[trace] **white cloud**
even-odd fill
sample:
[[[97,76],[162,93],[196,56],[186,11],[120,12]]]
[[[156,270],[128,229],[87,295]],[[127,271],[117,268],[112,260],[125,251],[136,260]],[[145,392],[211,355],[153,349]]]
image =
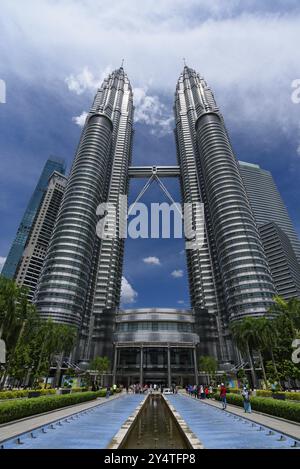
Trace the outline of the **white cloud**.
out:
[[[179,278],[183,277],[184,273],[183,274],[183,270],[177,269],[179,270],[174,270],[171,274],[171,276],[175,278]]]
[[[143,259],[143,262],[150,265],[161,265],[160,260],[158,257],[153,256],[149,256],[149,257]]]
[[[6,257],[1,257],[0,255],[0,272],[1,272],[6,260]]]
[[[151,133],[155,133],[159,136],[162,136],[172,132],[174,121],[173,117],[170,113],[166,106],[162,103],[157,95],[149,95],[147,86],[142,88],[134,88],[133,90],[135,111],[134,114],[134,118],[135,122],[145,123],[146,124],[157,128],[155,129],[151,129]]]
[[[84,126],[88,113],[84,111],[80,114],[82,115],[72,117],[72,121],[76,124],[80,126],[82,128]]]
[[[128,304],[135,303],[137,299],[138,295],[138,294],[133,288],[126,278],[123,275],[122,279],[121,290],[121,303],[124,304]]]
[[[74,92],[79,95],[86,91],[86,90],[94,92],[97,88],[99,88],[103,81],[106,76],[112,71],[112,67],[109,65],[100,73],[99,73],[97,77],[91,72],[87,66],[84,66],[81,72],[76,75],[71,74],[67,77],[66,77],[65,81],[69,90]]]
[[[1,36],[0,46],[3,68],[1,73],[9,78],[10,73],[21,76],[23,81],[29,81],[51,87],[59,87],[62,96],[65,77],[69,88],[79,95],[88,90],[95,90],[101,81],[106,64],[112,64],[112,68],[118,67],[124,57],[124,66],[135,89],[146,90],[146,96],[141,92],[136,114],[137,122],[146,121],[149,107],[160,116],[153,126],[152,133],[168,132],[171,126],[171,104],[166,114],[162,113],[162,96],[172,96],[175,90],[176,81],[182,68],[182,57],[186,57],[187,63],[202,74],[215,91],[216,99],[229,127],[233,126],[238,129],[247,127],[249,135],[253,128],[266,136],[266,143],[274,141],[274,133],[283,132],[294,142],[299,110],[290,100],[291,82],[299,76],[300,50],[300,8],[296,1],[284,2],[272,2],[227,0],[191,0],[187,3],[180,0],[167,0],[156,2],[155,9],[151,0],[112,0],[105,4],[89,0],[80,1],[62,0],[58,2],[47,0],[26,0],[26,11],[20,9],[18,0],[1,0],[0,32]]]
[[[182,305],[186,303],[185,302],[184,300],[178,300],[177,303]]]

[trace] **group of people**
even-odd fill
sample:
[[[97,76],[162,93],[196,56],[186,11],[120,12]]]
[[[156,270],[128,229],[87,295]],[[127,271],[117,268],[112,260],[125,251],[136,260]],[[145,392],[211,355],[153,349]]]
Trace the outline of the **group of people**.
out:
[[[133,384],[129,386],[127,384],[126,388],[126,392],[129,393],[130,392],[134,394],[142,394],[150,392],[149,393],[151,394],[156,391],[156,392],[160,392],[162,393],[164,389],[162,385],[152,384],[148,385],[148,384],[143,385],[139,384]],[[178,390],[178,388],[176,385],[172,385],[170,389],[172,390],[173,394],[177,394]]]
[[[201,385],[187,385],[186,388],[186,392],[192,397],[200,399],[207,399],[213,397],[213,387],[210,385],[205,386]],[[243,386],[242,392],[244,411],[247,413],[251,413],[251,405],[250,401],[251,391],[246,387],[248,386]],[[227,406],[227,401],[226,397],[227,393],[227,389],[224,383],[221,383],[219,390],[219,394],[222,405],[222,409],[225,410]]]
[[[188,385],[186,388],[186,392],[191,396],[195,398],[201,399],[205,399],[210,398],[213,396],[213,388],[210,384],[210,386],[197,385],[191,386],[193,385]]]
[[[250,400],[251,392],[247,387],[248,386],[243,386],[242,392],[241,394],[243,398],[243,404],[245,413],[251,413],[251,404]],[[227,389],[223,382],[222,384],[221,382],[220,391],[220,399],[222,403],[222,409],[225,410],[227,406],[226,393],[227,395]]]

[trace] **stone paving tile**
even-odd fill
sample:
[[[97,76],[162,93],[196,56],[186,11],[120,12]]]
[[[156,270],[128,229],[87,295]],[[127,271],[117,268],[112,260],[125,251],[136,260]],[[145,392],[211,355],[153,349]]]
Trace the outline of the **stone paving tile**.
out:
[[[74,414],[73,408],[73,418],[64,419],[58,422],[33,431],[20,436],[21,444],[18,444],[15,437],[3,443],[5,449],[96,449],[105,448],[109,443],[120,427],[129,416],[144,397],[143,395],[123,395],[121,398],[112,400],[102,405],[98,405],[91,408],[87,409],[86,413]]]
[[[22,419],[15,422],[10,422],[6,424],[0,424],[0,442],[32,430],[43,425],[46,425],[81,411],[88,409],[107,403],[109,401],[123,397],[126,394],[117,394],[110,397],[108,399],[104,398],[99,398],[96,400],[86,402],[66,407],[49,412]]]
[[[190,428],[202,442],[205,448],[212,449],[290,449],[294,443],[294,438],[284,437],[284,440],[279,440],[282,433],[272,432],[269,435],[269,428],[267,428],[233,414],[220,409],[184,395],[171,395],[167,397],[170,402],[180,414]]]
[[[283,419],[278,418],[270,416],[254,411],[251,412],[251,414],[245,413],[243,408],[229,404],[226,409],[231,413],[250,420],[253,422],[270,427],[275,430],[300,440],[300,424],[290,422]],[[217,401],[211,400],[205,400],[201,402],[214,407],[221,408],[221,403]]]

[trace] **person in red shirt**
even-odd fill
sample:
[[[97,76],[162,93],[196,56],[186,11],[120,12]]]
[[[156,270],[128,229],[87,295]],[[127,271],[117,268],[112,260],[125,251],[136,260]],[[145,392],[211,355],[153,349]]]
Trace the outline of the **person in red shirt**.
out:
[[[226,397],[227,390],[224,384],[225,383],[221,383],[220,394],[220,398],[222,402],[222,409],[225,410],[227,406]]]
[[[207,386],[206,385],[205,389],[204,393],[205,391],[205,396],[208,400],[209,396],[209,390]]]

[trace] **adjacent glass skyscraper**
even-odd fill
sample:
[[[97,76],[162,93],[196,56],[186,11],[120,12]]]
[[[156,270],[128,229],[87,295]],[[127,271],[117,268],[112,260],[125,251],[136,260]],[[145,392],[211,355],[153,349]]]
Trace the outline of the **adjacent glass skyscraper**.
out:
[[[38,211],[33,223],[27,242],[16,272],[15,277],[17,284],[28,288],[28,299],[32,301],[35,293],[38,281],[51,237],[67,181],[67,178],[58,172],[54,171],[49,180],[47,189],[44,195]]]
[[[300,242],[299,237],[295,229],[288,212],[272,176],[270,172],[260,167],[259,165],[240,161],[239,163],[241,172],[254,215],[258,226],[261,226],[269,222],[274,222],[284,231],[289,238],[299,263],[300,261]]]
[[[17,268],[22,256],[31,229],[35,218],[48,186],[48,182],[50,177],[54,171],[64,174],[65,172],[65,164],[63,160],[55,157],[50,157],[47,161],[44,167],[36,187],[32,195],[17,231],[16,237],[12,245],[1,273],[7,278],[12,279],[15,277]]]
[[[245,162],[239,162],[241,172],[250,202],[260,233],[269,264],[276,289],[278,294],[286,299],[296,297],[300,297],[300,241],[287,210],[270,172],[259,167],[259,165]]]

